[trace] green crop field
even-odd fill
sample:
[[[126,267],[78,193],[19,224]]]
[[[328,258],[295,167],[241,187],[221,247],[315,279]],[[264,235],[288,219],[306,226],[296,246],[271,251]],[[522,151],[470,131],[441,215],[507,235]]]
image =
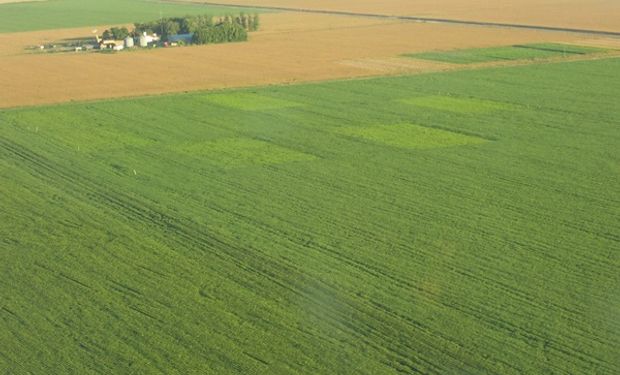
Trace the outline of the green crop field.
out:
[[[500,61],[528,60],[558,57],[564,57],[606,52],[607,49],[592,47],[553,43],[536,43],[530,44],[496,47],[468,49],[445,51],[436,51],[407,54],[404,56],[419,59],[458,64],[467,64]]]
[[[503,68],[106,101],[0,111],[0,374],[238,373],[291,374],[620,374],[620,129],[620,58]]]
[[[230,13],[239,13],[239,9],[227,7],[208,6],[184,3],[175,3],[151,0],[48,0],[44,1],[13,3],[0,5],[0,33],[77,27],[120,24],[149,21],[162,17],[168,17],[201,14],[223,15]],[[254,13],[253,9],[244,9],[240,11]]]

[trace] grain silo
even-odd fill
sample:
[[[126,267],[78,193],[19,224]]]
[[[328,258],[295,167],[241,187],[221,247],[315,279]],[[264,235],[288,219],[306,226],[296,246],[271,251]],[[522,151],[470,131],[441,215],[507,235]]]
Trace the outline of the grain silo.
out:
[[[148,43],[146,35],[142,34],[144,35],[140,35],[139,39],[139,43],[140,47],[144,47],[143,48],[148,46]]]
[[[133,37],[129,36],[124,40],[124,44],[126,48],[130,48],[134,47],[134,41]]]

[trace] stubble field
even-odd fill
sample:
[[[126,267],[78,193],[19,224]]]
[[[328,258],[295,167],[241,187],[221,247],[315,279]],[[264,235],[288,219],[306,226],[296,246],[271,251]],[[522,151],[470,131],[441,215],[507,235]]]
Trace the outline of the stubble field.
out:
[[[567,28],[577,28],[619,32],[620,28],[618,17],[620,13],[620,2],[613,0],[590,0],[585,2],[581,0],[470,0],[466,1],[460,0],[384,0],[380,1],[372,0],[215,0],[210,3],[246,5],[257,6],[271,6],[297,9],[328,10],[388,15],[417,16],[435,18],[447,18],[461,20],[538,25]],[[203,0],[180,0],[179,3],[209,3]]]
[[[618,108],[620,59],[611,59],[352,81],[189,94],[0,111],[0,245],[0,333],[0,373],[236,373],[303,374],[482,373],[616,374],[620,372],[619,269],[620,112]]]

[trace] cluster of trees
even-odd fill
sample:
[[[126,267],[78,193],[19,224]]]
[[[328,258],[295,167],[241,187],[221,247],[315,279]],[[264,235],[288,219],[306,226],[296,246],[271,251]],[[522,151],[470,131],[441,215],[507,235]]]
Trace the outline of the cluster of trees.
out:
[[[130,34],[129,30],[125,27],[112,27],[111,29],[107,30],[104,31],[102,37],[104,40],[108,40],[112,39],[117,40],[122,40],[129,36]]]
[[[225,18],[223,22],[210,26],[204,26],[199,28],[193,32],[192,41],[195,44],[202,44],[221,43],[239,41],[246,41],[248,37],[248,30],[238,23]]]
[[[259,18],[258,14],[250,15],[242,13],[235,16],[228,15],[214,20],[211,16],[207,15],[165,18],[155,21],[135,24],[134,36],[138,36],[144,32],[151,33],[155,33],[161,36],[165,42],[170,36],[180,34],[194,34],[194,43],[200,44],[211,43],[216,43],[247,40],[247,32],[257,30],[259,26]]]

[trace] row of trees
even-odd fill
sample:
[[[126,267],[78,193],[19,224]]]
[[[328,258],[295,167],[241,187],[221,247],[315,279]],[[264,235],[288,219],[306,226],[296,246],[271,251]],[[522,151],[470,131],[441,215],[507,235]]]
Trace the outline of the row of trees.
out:
[[[138,36],[144,32],[151,33],[155,33],[161,36],[165,42],[170,36],[180,34],[199,34],[196,43],[212,43],[243,40],[247,40],[247,32],[257,30],[259,26],[259,14],[249,15],[242,13],[236,16],[228,15],[214,20],[211,16],[205,15],[164,18],[157,21],[153,21],[144,23],[136,23],[133,35]]]
[[[223,22],[223,23],[211,26],[207,26],[199,28],[193,33],[192,40],[193,44],[203,44],[220,43],[240,41],[246,41],[248,37],[248,33],[247,30],[237,23],[231,22]]]

